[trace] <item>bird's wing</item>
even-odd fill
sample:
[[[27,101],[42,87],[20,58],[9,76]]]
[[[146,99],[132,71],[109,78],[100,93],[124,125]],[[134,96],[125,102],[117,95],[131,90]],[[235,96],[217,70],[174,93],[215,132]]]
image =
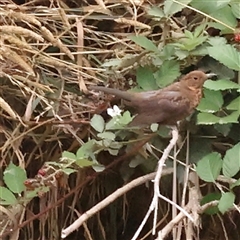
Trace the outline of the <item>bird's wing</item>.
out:
[[[141,108],[138,108],[138,114],[133,120],[131,124],[132,126],[139,125],[147,125],[153,123],[159,123],[172,125],[173,124],[189,115],[191,111],[190,107],[190,103],[188,98],[184,97],[180,91],[172,91],[168,90],[166,91],[162,91],[156,92],[156,95],[149,96],[141,100]]]

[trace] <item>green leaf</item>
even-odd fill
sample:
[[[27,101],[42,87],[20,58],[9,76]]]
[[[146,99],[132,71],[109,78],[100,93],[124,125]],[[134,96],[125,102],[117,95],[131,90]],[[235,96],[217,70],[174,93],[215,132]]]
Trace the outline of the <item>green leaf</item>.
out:
[[[185,33],[185,37],[179,39],[179,42],[174,43],[173,45],[174,45],[182,50],[185,50],[189,52],[194,50],[200,45],[207,40],[208,37],[202,35],[198,36],[199,34],[199,29],[196,29],[196,32],[192,33],[186,30],[185,29],[184,35]],[[205,48],[204,46],[204,51],[206,51]]]
[[[119,124],[122,124],[120,125],[125,126],[132,121],[133,117],[132,117],[130,112],[129,111],[125,111],[122,116],[119,120]]]
[[[100,165],[93,165],[92,167],[95,171],[96,172],[101,172],[105,170],[105,166],[98,164]]]
[[[201,24],[195,28],[193,33],[194,37],[198,37],[202,35],[204,33],[206,26],[206,22],[205,24]]]
[[[8,189],[4,187],[0,186],[0,204],[3,205],[12,205],[17,204],[17,200],[13,193]]]
[[[211,113],[200,112],[199,114],[198,112],[197,119],[197,124],[202,125],[210,125],[218,123],[220,118],[216,116]]]
[[[174,45],[170,43],[166,44],[161,50],[160,55],[159,53],[160,60],[162,60],[161,64],[156,64],[154,65],[158,67],[162,65],[163,61],[164,59],[164,61],[167,60],[172,60],[176,50]]]
[[[106,123],[105,130],[113,130],[118,128],[116,125],[116,119],[119,119],[118,115],[117,117],[113,117],[111,120]]]
[[[145,49],[149,51],[158,51],[158,49],[154,43],[144,36],[129,36],[129,40],[130,38],[131,40]]]
[[[236,89],[240,89],[240,85],[229,80],[224,80],[224,79],[222,80],[208,80],[204,83],[204,87],[208,88],[208,89],[216,91],[221,90]]]
[[[113,140],[115,139],[115,134],[111,132],[102,132],[104,133],[99,133],[97,136],[102,139],[106,139]]]
[[[92,161],[85,159],[80,159],[76,161],[76,164],[80,167],[88,167],[93,165],[94,164],[93,161]]]
[[[20,167],[17,166],[12,163],[10,163],[4,172],[4,181],[8,188],[14,193],[20,194],[21,192],[25,190],[24,182],[28,179],[27,178],[25,170]]]
[[[218,122],[220,124],[236,123],[239,123],[238,119],[239,117],[239,112],[237,111],[235,111],[231,113],[227,116],[220,118]]]
[[[105,122],[102,116],[95,114],[94,115],[91,120],[90,123],[91,126],[98,132],[103,132],[105,126]]]
[[[155,17],[155,20],[160,20],[163,16],[164,18],[164,14],[163,10],[158,7],[154,6],[152,7],[151,8],[147,10],[147,14],[151,16]]]
[[[238,123],[239,112],[237,111],[235,111],[224,117],[218,117],[212,114],[213,113],[208,113],[202,112],[198,113],[197,118],[197,124],[202,125],[212,125],[217,123],[220,124]]]
[[[76,155],[74,153],[66,151],[63,151],[62,156],[63,160],[64,158],[69,160],[71,160],[69,161],[76,160]]]
[[[198,110],[202,112],[206,112],[211,113],[219,111],[222,106],[223,102],[224,102],[223,99],[222,95],[220,91],[214,91],[206,89],[204,91],[204,98],[201,99],[200,103],[197,108]]]
[[[214,12],[226,6],[231,1],[229,0],[221,0],[207,1],[197,0],[193,0],[190,5],[197,9],[204,12],[209,14]]]
[[[214,182],[219,175],[222,167],[222,163],[221,156],[219,153],[214,152],[207,155],[200,160],[197,165],[196,171],[199,177],[203,180],[207,182]]]
[[[150,125],[150,128],[152,132],[157,132],[158,130],[159,125],[156,123],[154,123]]]
[[[227,43],[227,42],[226,38],[217,36],[215,37],[209,37],[207,42],[211,45],[214,46],[218,46],[223,45],[224,47]]]
[[[232,207],[235,200],[235,195],[231,192],[226,192],[228,193],[223,193],[222,196],[219,201],[218,208],[223,215],[228,209],[230,209]]]
[[[93,140],[90,140],[81,146],[78,150],[76,154],[76,156],[78,160],[81,159],[88,159],[90,156],[93,160],[94,158],[94,154],[93,154],[95,146],[95,140],[91,139]]]
[[[174,14],[180,11],[184,8],[186,7],[182,5],[174,2],[171,0],[166,0],[168,1],[164,1],[164,13],[169,16]],[[179,0],[177,1],[186,5],[187,5],[193,0]]]
[[[230,6],[227,5],[222,8],[218,9],[218,10],[211,13],[211,16],[219,20],[229,26],[235,28],[237,25],[237,21],[234,15],[233,14]],[[215,2],[214,0],[213,2]],[[224,2],[226,2],[225,0]]]
[[[208,47],[208,51],[210,56],[217,60],[229,68],[238,71],[240,71],[240,63],[239,65],[240,57],[240,53],[231,45],[227,45],[219,47],[219,46]]]
[[[231,110],[237,110],[240,114],[240,96],[236,98],[231,102],[229,104],[226,108],[226,109]]]
[[[233,147],[231,149],[227,150],[225,155],[223,159],[223,174],[228,177],[232,177],[238,173],[240,169],[240,142]]]
[[[157,86],[156,81],[154,77],[153,73],[149,68],[145,67],[139,67],[136,74],[137,80],[138,85],[144,90],[146,91],[148,90],[152,90],[157,89]]]
[[[240,19],[240,11],[239,10],[240,6],[240,2],[238,0],[238,2],[234,0],[234,2],[233,0],[230,4],[233,15],[237,18]]]
[[[155,76],[157,85],[162,88],[172,83],[176,78],[180,76],[180,69],[179,62],[178,62],[174,60],[169,60],[171,61],[165,61],[162,65],[160,69],[154,74]]]
[[[213,201],[218,200],[221,198],[221,193],[211,193],[203,197],[200,203],[202,207],[205,204],[209,203]],[[210,207],[203,212],[210,215],[217,214],[219,211],[218,206],[213,206],[215,207]]]
[[[126,125],[132,121],[133,117],[132,118],[129,111],[125,111],[122,115],[123,116],[118,116],[114,117],[108,122],[107,122],[106,126],[106,130],[116,130],[121,129],[126,127]]]
[[[184,33],[187,38],[193,39],[194,37],[193,33],[187,30],[185,30]]]

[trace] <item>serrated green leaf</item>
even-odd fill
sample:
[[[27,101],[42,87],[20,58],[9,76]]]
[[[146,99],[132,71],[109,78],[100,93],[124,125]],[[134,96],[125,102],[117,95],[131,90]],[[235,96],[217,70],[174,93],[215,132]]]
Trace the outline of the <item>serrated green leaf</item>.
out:
[[[97,136],[102,139],[106,139],[113,140],[115,139],[115,134],[112,132],[108,132],[104,131],[106,132],[101,133],[100,132]]]
[[[238,123],[239,113],[238,111],[235,111],[231,113],[227,116],[220,118],[218,122],[220,124],[236,123]]]
[[[204,87],[208,88],[208,89],[216,91],[221,90],[236,89],[240,89],[240,85],[229,80],[224,80],[224,79],[222,80],[208,80],[204,83]]]
[[[180,43],[174,43],[175,46],[180,48],[180,49],[188,52],[196,50],[195,51],[197,54],[197,50],[196,48],[204,42],[207,38],[206,36],[201,36],[203,37],[197,37],[192,39],[188,38],[182,38],[180,41],[179,39]],[[206,49],[205,46],[203,49],[200,50],[203,50],[205,53]],[[185,56],[187,54],[183,52]]]
[[[20,167],[15,165],[12,163],[10,163],[4,172],[4,176],[3,178],[6,185],[10,190],[14,193],[20,194],[25,188],[24,183],[27,179],[26,173],[25,170]]]
[[[193,39],[194,38],[193,33],[187,30],[185,30],[184,33],[187,38]]]
[[[238,173],[240,169],[240,142],[233,147],[231,149],[227,150],[225,155],[223,159],[223,174],[228,177],[232,177]]]
[[[17,200],[13,193],[8,189],[4,187],[0,186],[0,204],[3,205],[12,205],[17,204]]]
[[[173,0],[166,0],[168,1],[164,1],[164,13],[169,16],[174,14],[182,10],[185,6],[182,5],[172,1]],[[187,5],[193,0],[179,0],[177,1],[186,5]]]
[[[200,203],[201,205],[202,206],[207,203],[217,200],[219,200],[221,197],[221,193],[211,193],[203,197]],[[218,206],[213,206],[215,207],[211,207],[205,210],[204,213],[211,215],[216,214],[219,212]]]
[[[218,207],[219,211],[223,214],[229,209],[232,207],[235,200],[235,195],[231,192],[226,192],[228,193],[223,193],[222,196],[219,201]]]
[[[213,182],[216,180],[220,173],[222,166],[221,154],[214,152],[207,155],[200,160],[197,165],[196,171],[199,177],[203,180],[207,182]]]
[[[139,67],[137,70],[136,74],[137,80],[138,85],[144,90],[146,91],[148,90],[152,90],[157,89],[157,86],[156,81],[153,74],[152,70],[146,67]]]
[[[91,120],[90,123],[91,126],[98,132],[103,132],[105,126],[105,122],[102,116],[95,114],[94,115]]]
[[[197,124],[202,125],[210,125],[218,123],[220,118],[216,116],[211,113],[200,112],[199,114],[198,112],[197,119]]]
[[[194,37],[198,37],[202,35],[200,34],[203,34],[206,27],[206,24],[201,24],[195,28],[193,33]]]
[[[165,61],[160,68],[154,75],[156,79],[156,84],[161,88],[166,86],[172,83],[176,78],[180,76],[180,67],[179,62],[175,61],[176,60],[172,60],[170,61]]]
[[[227,42],[226,38],[217,36],[215,37],[209,37],[207,42],[211,45],[213,46],[217,46],[224,45],[224,47],[227,43]]]
[[[222,95],[220,91],[214,91],[207,89],[205,89],[204,92],[204,98],[201,99],[200,103],[197,108],[199,111],[204,112],[211,113],[219,111],[223,104],[223,99]]]
[[[69,160],[76,160],[76,155],[74,153],[66,151],[63,151],[62,156],[62,158],[65,158]]]
[[[229,68],[238,71],[240,71],[240,63],[239,65],[240,59],[240,53],[231,45],[227,45],[227,44],[224,46],[220,46],[222,47],[217,46],[209,47],[208,48],[209,55],[223,64]]]
[[[240,114],[240,96],[238,97],[231,102],[229,104],[226,108],[226,109],[231,110],[237,110]]]
[[[145,49],[149,51],[158,51],[158,49],[154,43],[150,40],[144,36],[129,36],[129,40],[130,38],[131,40]]]
[[[213,113],[208,113],[202,112],[198,113],[197,118],[197,124],[202,125],[212,125],[217,123],[220,124],[238,123],[239,113],[238,111],[235,111],[224,117],[218,117],[212,114]]]

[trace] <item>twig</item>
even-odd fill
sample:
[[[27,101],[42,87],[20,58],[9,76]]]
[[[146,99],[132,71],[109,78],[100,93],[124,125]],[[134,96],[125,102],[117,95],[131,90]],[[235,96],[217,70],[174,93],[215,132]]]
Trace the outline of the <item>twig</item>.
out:
[[[158,197],[163,198],[163,197],[160,193],[159,187],[160,183],[161,175],[162,177],[163,166],[165,166],[165,162],[169,155],[171,151],[175,145],[178,139],[178,132],[177,127],[173,127],[172,130],[172,139],[171,139],[169,144],[165,149],[162,156],[158,162],[158,165],[155,178],[154,179],[154,194],[151,205],[150,205],[149,209],[144,218],[141,224],[138,229],[135,233],[132,239],[132,240],[136,240],[140,233],[142,229],[150,215],[153,210],[154,212],[153,233],[153,236],[155,233],[157,221],[158,203]]]
[[[62,230],[62,238],[66,238],[69,234],[77,229],[87,220],[102,209],[124,194],[134,188],[148,181],[153,179],[155,177],[156,173],[151,173],[144,176],[142,176],[134,180],[122,187],[118,189],[113,193],[86,212],[82,215],[73,223],[68,227],[66,229]],[[163,175],[166,175],[172,173],[172,169],[170,168],[171,169],[166,169],[163,173]]]

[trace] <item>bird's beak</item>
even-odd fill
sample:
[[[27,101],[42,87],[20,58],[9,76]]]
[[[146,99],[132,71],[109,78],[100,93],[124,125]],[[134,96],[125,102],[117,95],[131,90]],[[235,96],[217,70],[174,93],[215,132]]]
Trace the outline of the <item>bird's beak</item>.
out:
[[[218,75],[214,73],[207,73],[206,75],[208,79],[212,78],[213,77]]]

